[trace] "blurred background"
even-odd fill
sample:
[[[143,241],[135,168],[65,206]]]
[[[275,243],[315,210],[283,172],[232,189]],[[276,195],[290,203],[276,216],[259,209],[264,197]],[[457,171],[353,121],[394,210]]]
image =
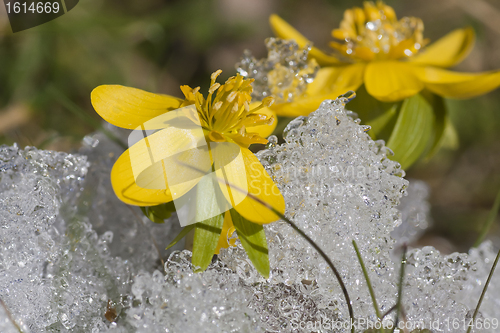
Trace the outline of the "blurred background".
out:
[[[319,47],[328,50],[330,31],[338,26],[345,9],[362,5],[362,1],[332,0],[153,0],[145,1],[123,0],[82,0],[74,9],[54,21],[15,34],[11,32],[4,6],[0,5],[0,145],[17,143],[22,147],[29,145],[44,149],[75,151],[85,135],[96,130],[102,121],[90,105],[90,91],[100,84],[122,84],[160,93],[181,96],[179,85],[185,84],[207,88],[210,74],[217,69],[224,70],[219,82],[235,74],[235,66],[246,48],[258,58],[266,56],[264,38],[273,36],[267,20],[271,13],[277,13],[294,26]],[[452,119],[459,135],[460,147],[456,150],[441,150],[432,160],[414,165],[407,173],[408,178],[424,179],[431,187],[432,218],[435,224],[420,241],[420,245],[433,245],[445,252],[465,251],[473,244],[500,188],[500,89],[482,97],[465,101],[449,101]],[[476,30],[477,40],[474,50],[455,70],[471,72],[500,69],[500,2],[496,0],[439,0],[387,1],[400,17],[413,16],[422,18],[425,26],[424,34],[432,42],[454,29],[470,25]],[[499,241],[500,230],[498,218],[489,237]]]

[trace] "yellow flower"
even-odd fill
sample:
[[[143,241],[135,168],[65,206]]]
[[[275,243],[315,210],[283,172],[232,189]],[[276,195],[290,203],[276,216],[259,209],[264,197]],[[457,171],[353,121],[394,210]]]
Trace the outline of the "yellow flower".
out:
[[[120,156],[112,168],[111,175],[112,186],[119,199],[128,204],[139,206],[154,206],[178,199],[195,187],[201,179],[200,171],[189,167],[199,168],[204,172],[215,170],[222,193],[238,214],[249,221],[259,224],[269,223],[280,219],[273,212],[247,195],[252,195],[269,204],[280,212],[284,212],[285,204],[281,193],[256,157],[247,147],[254,143],[267,143],[266,137],[274,131],[274,114],[267,108],[273,101],[269,98],[260,103],[251,103],[252,81],[239,75],[229,78],[223,86],[215,82],[220,70],[212,74],[209,92],[206,99],[199,91],[199,87],[193,89],[188,86],[181,86],[184,100],[172,96],[149,93],[138,89],[115,85],[105,85],[95,88],[91,94],[91,101],[97,113],[112,125],[128,129],[152,130],[147,137],[143,137]],[[230,214],[226,212],[219,242],[215,254],[222,247],[229,247],[227,239],[235,231]],[[189,124],[165,125],[167,117],[186,109],[193,113],[186,113]],[[200,137],[195,134],[196,129],[206,141],[206,146],[199,146]],[[177,165],[164,156],[174,156],[183,163]],[[228,184],[246,189],[246,193],[235,191]],[[192,144],[197,148],[187,151],[183,148]],[[175,178],[168,178],[167,170],[173,171]],[[207,197],[213,194],[203,191]],[[166,158],[158,159],[153,156],[161,156]],[[137,167],[142,172],[138,176]],[[168,121],[178,120],[172,117]],[[198,129],[192,124],[199,124]]]
[[[423,38],[423,23],[419,18],[407,17],[397,20],[394,10],[383,3],[364,2],[364,8],[357,7],[345,11],[344,16],[339,29],[332,30],[332,36],[338,40],[330,44],[335,51],[334,55],[328,55],[313,46],[308,56],[315,59],[322,66],[314,82],[309,85],[305,96],[292,103],[279,105],[273,108],[278,114],[285,115],[307,114],[317,108],[318,104],[315,96],[338,95],[350,90],[356,90],[363,84],[370,95],[383,102],[393,102],[410,97],[425,89],[443,97],[462,99],[471,98],[488,92],[500,86],[500,71],[494,71],[479,73],[460,73],[442,69],[453,66],[463,60],[471,50],[475,39],[474,31],[470,28],[455,30],[426,48],[427,40]],[[302,47],[311,42],[277,15],[271,15],[270,20],[271,26],[278,37],[285,39],[294,39]]]

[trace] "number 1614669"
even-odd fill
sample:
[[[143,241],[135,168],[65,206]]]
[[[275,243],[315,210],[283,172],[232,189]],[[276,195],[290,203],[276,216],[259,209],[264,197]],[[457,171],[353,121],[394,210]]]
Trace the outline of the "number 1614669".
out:
[[[60,5],[59,2],[33,2],[29,3],[23,2],[9,2],[5,4],[6,6],[7,14],[14,13],[16,14],[21,13],[27,14],[28,13],[36,13],[40,14],[45,13],[45,14],[54,13],[58,13],[60,9]]]

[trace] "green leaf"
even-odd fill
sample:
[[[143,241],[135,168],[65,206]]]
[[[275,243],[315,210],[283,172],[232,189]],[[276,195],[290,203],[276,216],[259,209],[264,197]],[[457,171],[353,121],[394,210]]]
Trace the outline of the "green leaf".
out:
[[[447,126],[452,126],[448,115],[448,110],[445,103],[444,99],[440,96],[424,91],[422,95],[432,107],[434,113],[435,119],[433,130],[433,135],[432,142],[428,151],[425,156],[425,160],[428,160],[434,156],[444,144],[445,134]]]
[[[459,137],[457,132],[449,116],[447,116],[445,122],[445,128],[442,140],[439,146],[443,148],[454,150],[458,149],[459,145]]]
[[[220,213],[221,202],[225,205],[225,200],[217,182],[214,177],[202,177],[196,187],[196,221],[203,219],[203,221],[196,223],[193,244],[193,251],[192,262],[196,272],[202,271],[206,270],[212,259],[219,240],[223,225],[225,212]],[[204,219],[206,216],[213,216],[207,219]]]
[[[231,209],[230,211],[233,224],[237,232],[239,238],[249,258],[252,262],[254,266],[261,275],[267,279],[269,277],[270,269],[266,236],[262,225],[251,222],[243,217],[235,210]]]
[[[147,216],[152,222],[157,223],[164,223],[164,220],[170,217],[173,211],[174,213],[175,211],[175,207],[173,201],[155,206],[144,207],[140,207],[145,216]]]
[[[363,84],[356,92],[356,98],[349,102],[348,109],[357,113],[363,124],[370,125],[372,129],[367,133],[374,139],[382,139],[387,140],[389,137],[396,122],[397,111],[400,107],[402,103],[400,102],[390,103],[382,102],[369,95]]]
[[[371,126],[371,130],[368,132],[373,139],[380,138],[381,134],[385,132],[389,129],[390,130],[393,128],[397,113],[398,104],[394,104],[390,107],[386,111],[376,118],[367,123],[367,124]],[[392,122],[392,126],[390,125]]]
[[[166,250],[167,250],[176,244],[190,232],[196,225],[197,224],[192,224],[183,228],[180,232],[175,238],[165,249]]]
[[[391,159],[398,161],[404,170],[410,167],[424,152],[432,136],[433,132],[435,117],[431,106],[420,94],[416,95],[404,100],[396,124],[386,145],[396,154]]]
[[[205,271],[208,266],[211,262],[221,234],[224,220],[224,213],[195,224],[195,230],[193,244],[193,248],[192,263],[194,267],[194,271],[197,272]]]

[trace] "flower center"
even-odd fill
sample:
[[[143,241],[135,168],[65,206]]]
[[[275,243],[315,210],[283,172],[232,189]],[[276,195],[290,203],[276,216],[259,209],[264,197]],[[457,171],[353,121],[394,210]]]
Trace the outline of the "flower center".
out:
[[[253,143],[267,143],[267,140],[254,133],[248,133],[247,128],[266,124],[270,125],[274,121],[274,117],[256,112],[264,107],[270,106],[273,102],[273,97],[265,98],[257,107],[250,108],[253,79],[246,79],[240,75],[230,77],[222,86],[215,81],[222,71],[218,70],[211,75],[211,83],[208,95],[206,99],[199,91],[199,87],[193,89],[188,86],[181,86],[181,90],[185,96],[185,100],[181,106],[195,105],[199,116],[202,127],[207,131],[207,138],[209,141],[220,142],[226,141],[229,139],[243,146],[247,146]]]
[[[398,21],[394,10],[380,1],[375,4],[370,1],[364,2],[364,8],[355,7],[345,11],[343,20],[341,21],[340,28],[332,30],[332,36],[337,39],[345,41],[344,43],[332,42],[329,45],[351,60],[360,61],[365,61],[406,58],[410,57],[417,53],[427,42],[423,37],[423,31],[424,27],[421,19],[413,17],[404,17]]]

